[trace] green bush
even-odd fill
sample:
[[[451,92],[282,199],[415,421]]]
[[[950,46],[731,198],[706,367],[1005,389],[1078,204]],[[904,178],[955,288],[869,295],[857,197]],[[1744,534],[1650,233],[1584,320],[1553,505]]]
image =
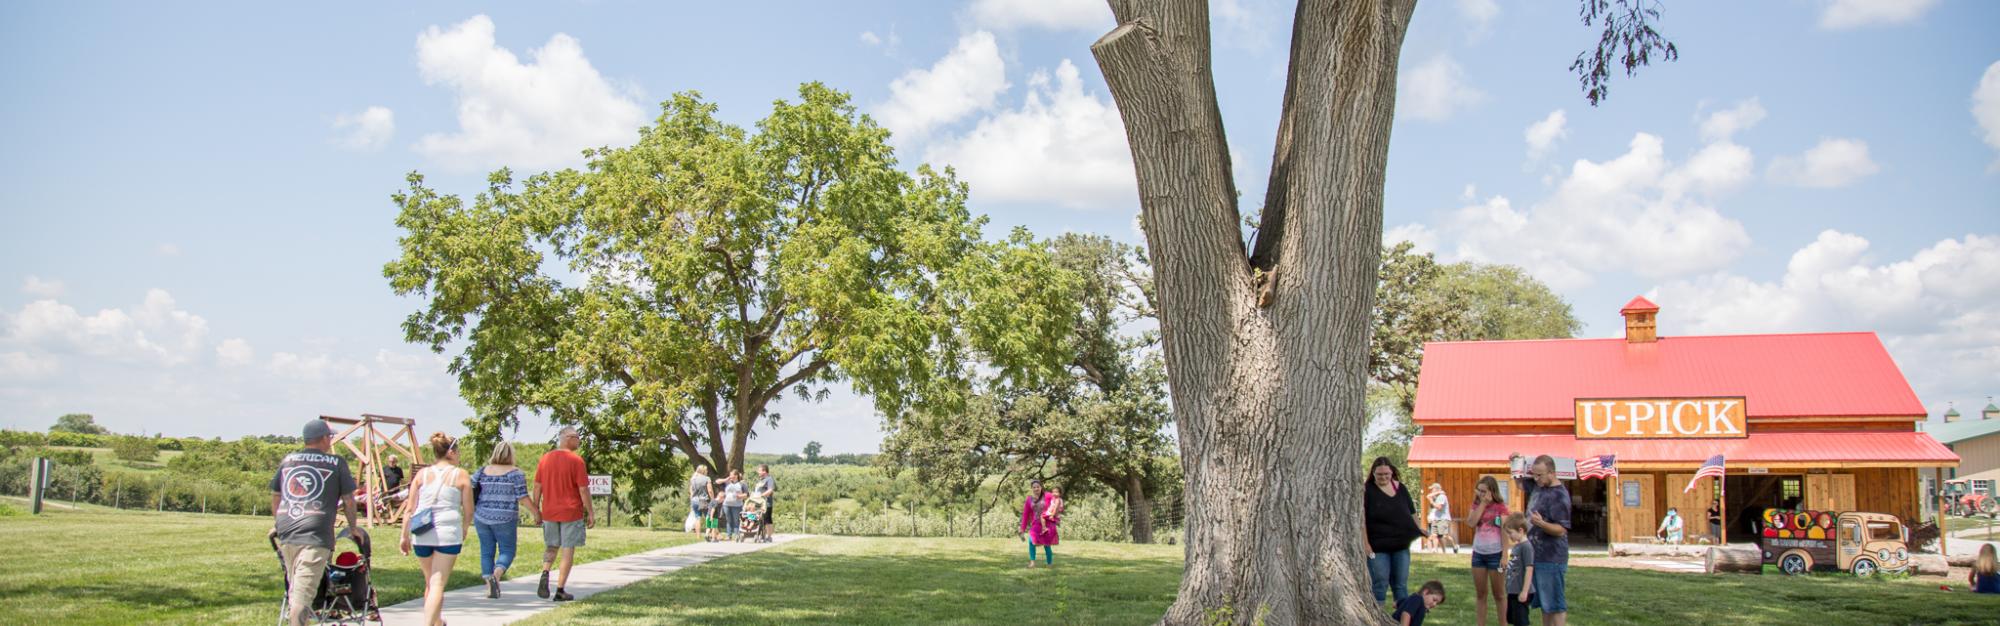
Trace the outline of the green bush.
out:
[[[6,430],[0,430],[0,448],[25,447],[40,447],[48,445],[48,437],[44,433],[36,432]]]
[[[111,447],[116,457],[129,462],[153,462],[157,460],[159,450],[153,439],[135,436],[121,435],[114,437],[111,443]]]
[[[47,434],[46,445],[55,446],[95,448],[101,448],[110,447],[108,440],[111,436],[58,431]]]

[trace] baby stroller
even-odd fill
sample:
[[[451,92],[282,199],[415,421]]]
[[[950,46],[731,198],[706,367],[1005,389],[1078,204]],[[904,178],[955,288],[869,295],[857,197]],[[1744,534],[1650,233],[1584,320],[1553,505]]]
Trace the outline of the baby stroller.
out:
[[[740,527],[742,537],[749,537],[759,532],[762,523],[764,499],[752,497],[743,511]]]
[[[344,529],[336,536],[353,540],[358,551],[340,551],[331,558],[317,583],[318,587],[312,607],[306,614],[311,623],[364,626],[368,624],[382,625],[375,593],[370,580],[370,542],[351,534],[350,529]],[[274,553],[278,553],[281,567],[281,579],[286,579],[286,591],[278,615],[278,624],[288,624],[290,592],[289,572],[284,569],[283,557],[273,536],[269,540]]]

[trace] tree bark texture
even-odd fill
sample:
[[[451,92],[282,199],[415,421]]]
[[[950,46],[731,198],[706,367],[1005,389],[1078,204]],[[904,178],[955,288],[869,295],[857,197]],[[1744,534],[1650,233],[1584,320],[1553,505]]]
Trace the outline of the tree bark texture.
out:
[[[1147,544],[1153,543],[1153,521],[1150,501],[1145,491],[1144,482],[1138,474],[1127,475],[1124,492],[1132,543]]]
[[[1179,592],[1161,624],[1252,623],[1277,625],[1388,623],[1369,592],[1362,518],[1360,452],[1367,422],[1364,407],[1368,344],[1381,238],[1383,185],[1395,93],[1396,62],[1415,0],[1302,0],[1297,8],[1289,75],[1255,264],[1241,240],[1235,187],[1211,72],[1208,10],[1201,0],[1111,0],[1119,26],[1091,46],[1123,119],[1136,170],[1148,251],[1155,273],[1159,318],[1185,477],[1186,561]]]

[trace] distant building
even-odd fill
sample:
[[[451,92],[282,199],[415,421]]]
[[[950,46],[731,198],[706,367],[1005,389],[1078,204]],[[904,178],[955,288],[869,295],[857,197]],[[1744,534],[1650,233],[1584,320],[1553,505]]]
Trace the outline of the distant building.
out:
[[[1946,480],[1965,478],[1974,481],[1975,488],[1990,489],[1993,481],[2000,480],[2000,409],[1990,398],[1977,419],[1963,419],[1956,408],[1947,409],[1940,422],[1926,422],[1922,424],[1923,430],[1956,453],[1961,459],[1960,465],[1947,471]],[[1934,490],[1937,485],[1926,485]]]
[[[1509,488],[1509,454],[1563,456],[1617,468],[1616,480],[1570,480],[1575,537],[1586,542],[1623,542],[1651,537],[1665,510],[1677,507],[1692,535],[1708,535],[1703,513],[1715,498],[1724,500],[1727,535],[1747,539],[1764,508],[1886,512],[1916,524],[1927,507],[1920,478],[1939,476],[1960,464],[1960,456],[1917,426],[1928,414],[1878,337],[1870,332],[1661,337],[1657,332],[1658,306],[1640,297],[1625,305],[1623,338],[1512,341],[1438,342],[1426,344],[1413,419],[1423,430],[1412,442],[1407,460],[1425,482],[1443,485],[1458,516],[1463,514],[1478,478],[1493,476],[1512,507],[1519,511],[1523,496]],[[2000,435],[2000,418],[1979,422],[1980,469],[2000,467]],[[1724,456],[1727,485],[1711,479],[1692,480],[1706,459]]]

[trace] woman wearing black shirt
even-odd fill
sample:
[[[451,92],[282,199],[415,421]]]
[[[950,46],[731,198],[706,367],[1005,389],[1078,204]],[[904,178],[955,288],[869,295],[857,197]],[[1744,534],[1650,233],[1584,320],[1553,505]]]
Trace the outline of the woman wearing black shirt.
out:
[[[1715,499],[1707,510],[1706,514],[1711,534],[1712,540],[1719,543],[1721,539],[1721,505],[1719,499]]]
[[[1372,464],[1369,477],[1364,484],[1364,511],[1366,522],[1366,534],[1370,552],[1369,570],[1373,592],[1378,605],[1385,600],[1385,593],[1393,588],[1395,601],[1400,602],[1408,593],[1409,545],[1421,535],[1413,499],[1400,481],[1399,472],[1386,457],[1378,457]]]

